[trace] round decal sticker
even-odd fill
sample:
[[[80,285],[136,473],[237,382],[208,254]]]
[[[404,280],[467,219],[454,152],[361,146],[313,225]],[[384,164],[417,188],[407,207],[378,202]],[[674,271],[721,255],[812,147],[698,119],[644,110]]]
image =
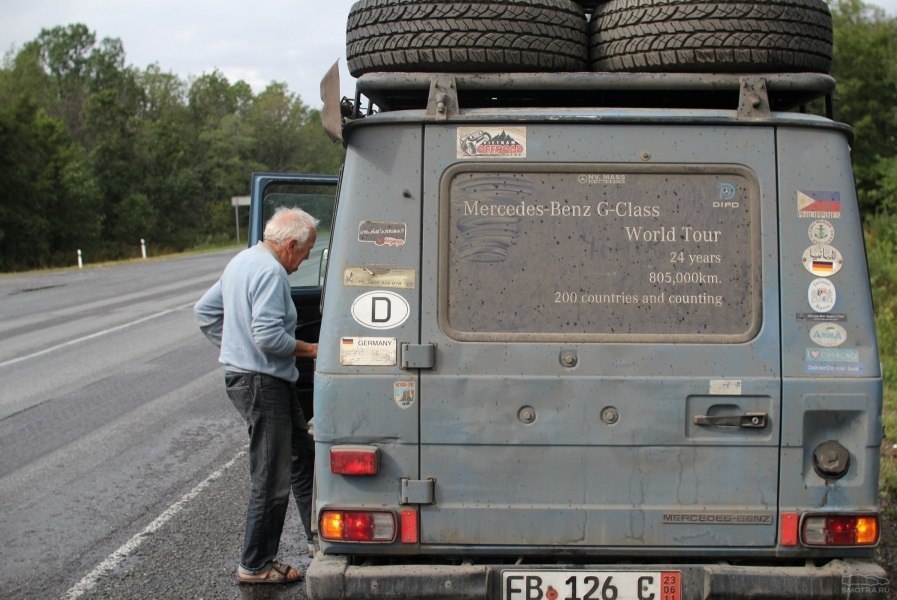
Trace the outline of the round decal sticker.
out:
[[[352,304],[351,313],[355,321],[367,328],[376,329],[391,329],[399,326],[407,320],[410,314],[410,305],[402,296],[390,291],[381,290],[369,292],[361,295]]]
[[[811,282],[808,291],[808,300],[810,305],[816,312],[823,313],[829,312],[834,307],[836,300],[836,292],[834,284],[826,278],[817,278]]]
[[[815,244],[831,244],[834,238],[834,227],[828,220],[814,220],[810,226],[808,232],[810,240]]]
[[[840,252],[834,246],[818,244],[810,247],[805,250],[802,257],[802,264],[809,272],[818,277],[828,277],[838,272],[843,265],[843,258]]]
[[[818,323],[811,328],[810,333],[811,340],[817,345],[825,347],[838,347],[846,341],[847,335],[845,328],[838,324],[834,323]]]

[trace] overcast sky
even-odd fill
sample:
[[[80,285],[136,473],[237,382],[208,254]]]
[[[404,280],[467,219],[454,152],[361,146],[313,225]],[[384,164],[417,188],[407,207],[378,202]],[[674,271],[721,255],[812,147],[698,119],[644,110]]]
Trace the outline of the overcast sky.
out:
[[[232,82],[243,79],[258,93],[273,81],[283,82],[308,105],[320,107],[320,81],[330,66],[339,59],[343,70],[341,79],[350,79],[345,64],[345,39],[346,17],[355,0],[0,0],[0,54],[4,54],[13,46],[18,48],[37,37],[41,29],[83,23],[100,38],[120,38],[126,54],[126,63],[142,70],[156,62],[163,72],[172,72],[185,80],[218,70]],[[351,95],[352,83],[343,81],[344,95]]]
[[[243,79],[258,93],[271,81],[283,82],[309,106],[320,107],[320,80],[335,60],[341,63],[342,95],[353,95],[352,84],[345,66],[345,19],[353,0],[0,0],[0,55],[36,38],[41,29],[83,23],[100,38],[120,38],[126,53],[126,63],[142,70],[156,62],[163,72],[173,72],[184,80],[218,70],[232,82]],[[874,0],[868,3],[883,7],[892,16],[897,15],[897,0]]]

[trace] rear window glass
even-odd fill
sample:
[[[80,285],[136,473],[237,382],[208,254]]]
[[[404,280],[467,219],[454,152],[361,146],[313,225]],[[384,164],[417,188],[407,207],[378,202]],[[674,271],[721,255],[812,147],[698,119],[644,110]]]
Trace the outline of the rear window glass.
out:
[[[336,187],[331,185],[316,185],[300,183],[275,183],[267,186],[263,193],[263,224],[268,221],[278,208],[300,208],[319,220],[316,242],[308,259],[302,263],[297,271],[288,276],[292,287],[314,287],[319,285],[322,268],[321,264],[323,252],[329,244]]]
[[[756,179],[749,170],[731,165],[706,167],[579,165],[563,171],[551,166],[525,165],[458,165],[444,175],[441,190],[442,222],[449,224],[441,240],[441,325],[451,337],[463,340],[660,341],[741,342],[754,337],[760,326],[759,195]]]

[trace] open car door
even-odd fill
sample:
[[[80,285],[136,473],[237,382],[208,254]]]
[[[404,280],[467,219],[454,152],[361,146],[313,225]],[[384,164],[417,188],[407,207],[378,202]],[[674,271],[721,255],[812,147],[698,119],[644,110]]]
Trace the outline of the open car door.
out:
[[[302,263],[297,271],[289,276],[292,288],[292,297],[298,313],[297,338],[312,343],[318,342],[321,322],[321,295],[330,239],[331,224],[337,193],[338,176],[283,173],[253,173],[251,184],[251,199],[249,243],[253,245],[262,240],[265,224],[279,207],[300,208],[319,220],[317,240],[308,259]],[[297,358],[300,377],[297,386],[301,405],[307,419],[313,418],[313,381],[314,367],[312,359]]]

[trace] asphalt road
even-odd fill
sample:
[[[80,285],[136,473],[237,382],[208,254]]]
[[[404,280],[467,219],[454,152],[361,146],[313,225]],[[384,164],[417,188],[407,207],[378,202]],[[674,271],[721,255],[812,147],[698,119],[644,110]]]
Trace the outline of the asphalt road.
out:
[[[216,349],[198,333],[191,305],[212,284],[235,251],[24,275],[0,275],[0,597],[5,599],[82,598],[147,599],[304,598],[304,586],[238,586],[234,580],[242,536],[248,481],[245,426],[225,395]],[[281,559],[308,565],[302,526],[292,504],[281,544]]]

